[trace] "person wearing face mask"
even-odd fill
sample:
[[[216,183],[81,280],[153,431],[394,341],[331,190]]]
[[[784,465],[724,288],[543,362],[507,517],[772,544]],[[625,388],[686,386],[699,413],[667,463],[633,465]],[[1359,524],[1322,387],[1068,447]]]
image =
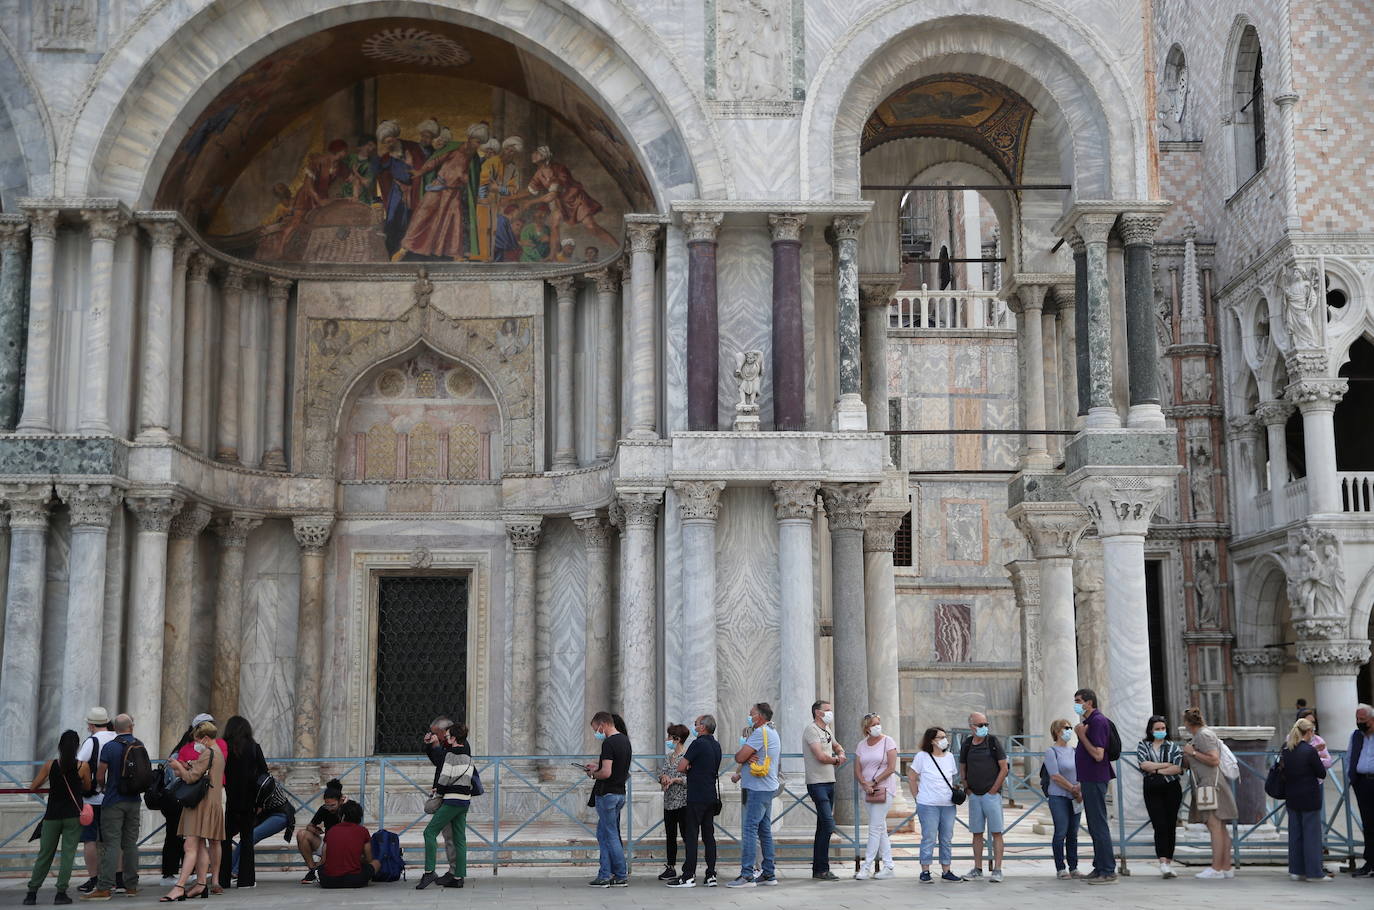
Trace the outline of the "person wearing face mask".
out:
[[[667,738],[664,743],[665,759],[660,769],[658,779],[664,798],[664,823],[666,843],[666,863],[664,871],[657,877],[661,881],[671,881],[677,878],[676,864],[679,832],[683,827],[687,799],[686,776],[677,769],[685,750],[689,732],[686,726],[681,724],[671,724],[666,729]]]
[[[856,746],[855,753],[854,775],[863,792],[868,818],[868,832],[865,859],[855,876],[856,880],[893,878],[895,874],[890,836],[886,824],[887,811],[897,792],[897,745],[893,739],[883,733],[881,718],[876,712],[864,716],[862,725],[865,736]],[[873,872],[874,863],[881,857],[882,869]]]
[[[740,783],[745,800],[741,836],[741,870],[739,876],[726,885],[732,888],[777,885],[774,844],[771,826],[771,808],[773,796],[778,788],[778,768],[781,752],[781,743],[776,731],[769,725],[773,712],[768,703],[758,703],[750,709],[750,733],[733,758],[742,767],[731,775],[733,781]],[[757,877],[751,877],[756,847],[762,851],[761,870]]]
[[[812,704],[812,721],[803,732],[803,755],[805,762],[805,780],[808,794],[815,806],[817,819],[813,847],[812,872],[813,879],[825,881],[839,881],[838,877],[830,869],[830,840],[836,829],[833,814],[836,768],[843,765],[847,759],[845,752],[833,733],[833,713],[830,702],[821,700]]]
[[[1153,715],[1147,723],[1146,735],[1137,745],[1138,767],[1143,776],[1143,793],[1145,805],[1153,828],[1155,850],[1162,878],[1169,879],[1177,877],[1172,867],[1176,837],[1178,811],[1182,801],[1181,776],[1183,772],[1183,758],[1181,748],[1169,738],[1167,721],[1163,716]]]
[[[982,879],[983,848],[985,832],[992,837],[993,844],[993,858],[988,879],[992,884],[1003,880],[1002,866],[1004,850],[1004,822],[1000,790],[1009,772],[1009,763],[1005,752],[996,737],[990,735],[987,717],[979,711],[969,714],[968,723],[974,735],[963,742],[959,756],[960,776],[968,787],[969,828],[972,833],[974,868],[963,877],[966,882]]]
[[[589,724],[601,746],[598,761],[584,765],[587,776],[594,778],[593,798],[598,820],[596,832],[599,851],[599,865],[597,877],[589,883],[593,888],[628,887],[628,869],[620,836],[620,815],[626,800],[626,787],[632,756],[632,745],[617,716],[602,710],[593,715]]]
[[[930,866],[938,838],[940,864],[943,871],[940,880],[957,884],[963,880],[952,872],[952,837],[957,808],[952,799],[953,791],[952,783],[957,770],[955,759],[949,752],[949,739],[946,731],[939,727],[931,727],[922,735],[921,748],[908,768],[908,781],[917,805],[917,813],[921,828],[920,861],[922,868],[920,882],[933,883]]]
[[[1047,799],[1054,825],[1052,847],[1057,877],[1062,880],[1079,879],[1077,837],[1080,825],[1082,793],[1077,778],[1072,745],[1073,733],[1069,720],[1057,719],[1050,726],[1051,744],[1042,759],[1050,780]]]
[[[1074,753],[1074,762],[1084,810],[1085,819],[1093,846],[1093,870],[1082,880],[1089,884],[1111,884],[1117,882],[1115,859],[1106,804],[1106,792],[1115,775],[1107,753],[1111,738],[1112,723],[1099,709],[1097,695],[1093,689],[1081,688],[1074,693],[1074,712],[1081,720],[1073,730],[1077,741]]]
[[[1374,828],[1374,708],[1367,704],[1360,704],[1355,713],[1356,728],[1351,735],[1347,750],[1346,769],[1348,790],[1353,793],[1360,814],[1362,828],[1365,833],[1363,864],[1352,873],[1356,877],[1369,877],[1374,874],[1374,837],[1370,833]]]
[[[1324,882],[1334,880],[1322,866],[1323,850],[1322,825],[1322,782],[1326,775],[1326,769],[1311,741],[1315,733],[1315,726],[1309,718],[1303,717],[1297,720],[1287,736],[1280,760],[1285,783],[1285,798],[1288,821],[1288,863],[1290,878],[1295,881]]]
[[[696,736],[679,761],[676,769],[686,779],[686,802],[682,832],[685,849],[685,861],[679,877],[669,882],[668,887],[681,888],[695,887],[698,834],[704,849],[706,866],[704,886],[717,887],[716,865],[717,853],[714,832],[715,805],[720,796],[717,781],[723,752],[715,737],[716,719],[708,713],[696,718],[694,725]]]

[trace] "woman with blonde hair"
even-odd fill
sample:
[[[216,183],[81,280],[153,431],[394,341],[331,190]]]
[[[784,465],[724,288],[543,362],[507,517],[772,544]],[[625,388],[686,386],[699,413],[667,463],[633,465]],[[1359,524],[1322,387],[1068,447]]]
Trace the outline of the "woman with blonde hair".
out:
[[[887,812],[897,792],[897,746],[894,740],[883,732],[880,715],[874,713],[864,715],[862,726],[865,737],[855,747],[854,775],[861,787],[867,809],[868,833],[865,861],[854,877],[858,880],[892,878],[895,874],[890,837],[886,821]],[[871,871],[880,857],[883,868],[875,873]]]
[[[1050,726],[1050,745],[1043,758],[1044,767],[1049,776],[1048,803],[1053,821],[1052,850],[1058,879],[1079,879],[1077,837],[1080,825],[1082,792],[1078,783],[1073,746],[1068,745],[1073,739],[1072,723],[1065,719],[1056,719]]]
[[[184,838],[185,854],[180,874],[175,885],[160,901],[165,902],[201,897],[214,884],[211,875],[212,846],[225,839],[225,818],[223,804],[225,757],[216,743],[217,729],[213,722],[203,721],[195,726],[191,737],[198,757],[188,762],[177,759],[170,760],[169,765],[183,782],[194,784],[204,779],[208,780],[208,789],[198,803],[182,812],[178,832]],[[196,876],[196,883],[188,888],[188,878]]]
[[[1326,776],[1326,768],[1312,742],[1315,737],[1315,725],[1309,717],[1300,717],[1289,731],[1280,759],[1285,785],[1285,798],[1288,817],[1288,862],[1290,878],[1296,881],[1332,881],[1322,865],[1322,803],[1321,782]]]
[[[1205,721],[1199,707],[1189,707],[1183,714],[1184,723],[1192,737],[1192,741],[1181,749],[1187,760],[1188,769],[1193,778],[1191,812],[1206,825],[1210,835],[1212,859],[1210,867],[1196,874],[1199,879],[1234,879],[1230,834],[1226,825],[1237,817],[1237,808],[1230,784],[1221,771],[1221,755],[1222,745],[1216,733],[1205,725]],[[1205,788],[1209,796],[1214,794],[1215,803],[1199,805],[1199,791]]]

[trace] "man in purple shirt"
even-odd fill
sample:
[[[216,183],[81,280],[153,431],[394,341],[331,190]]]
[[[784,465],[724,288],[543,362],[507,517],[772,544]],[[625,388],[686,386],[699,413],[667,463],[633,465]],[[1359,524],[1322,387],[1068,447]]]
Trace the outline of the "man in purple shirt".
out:
[[[1107,756],[1107,749],[1110,738],[1111,722],[1098,708],[1098,697],[1092,689],[1082,688],[1074,693],[1074,711],[1081,719],[1074,729],[1077,740],[1075,751],[1075,766],[1081,790],[1085,816],[1093,845],[1093,871],[1083,880],[1090,884],[1116,883],[1115,862],[1106,805],[1107,787],[1115,775]]]

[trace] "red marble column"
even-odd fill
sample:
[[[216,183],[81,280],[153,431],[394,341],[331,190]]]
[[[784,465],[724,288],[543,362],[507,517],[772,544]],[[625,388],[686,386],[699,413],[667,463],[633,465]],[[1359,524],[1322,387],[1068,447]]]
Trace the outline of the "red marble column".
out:
[[[721,213],[692,212],[683,214],[684,228],[687,234],[688,272],[687,366],[688,376],[688,428],[695,431],[714,431],[718,429],[719,339],[717,296],[716,234],[723,217]]]
[[[769,215],[773,257],[772,311],[772,376],[775,430],[804,430],[806,425],[805,381],[805,349],[801,300],[801,250],[800,233],[805,221],[805,214],[788,214]]]

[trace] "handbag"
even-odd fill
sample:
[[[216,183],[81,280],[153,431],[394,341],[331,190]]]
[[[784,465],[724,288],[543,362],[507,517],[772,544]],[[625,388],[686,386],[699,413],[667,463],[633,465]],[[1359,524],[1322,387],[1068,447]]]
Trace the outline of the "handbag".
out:
[[[423,806],[425,814],[433,814],[441,808],[443,803],[443,796],[433,792],[425,801]]]
[[[1214,811],[1218,809],[1218,795],[1216,786],[1209,786],[1195,785],[1194,789],[1195,799],[1195,809],[1200,812],[1205,811]]]
[[[944,780],[951,791],[951,803],[956,806],[963,804],[966,800],[967,796],[966,791],[961,787],[955,787],[951,784],[949,779],[945,774],[937,761],[932,756],[932,760],[941,776]]]
[[[199,778],[193,782],[184,781],[179,774],[167,792],[171,800],[185,809],[189,809],[197,807],[210,791],[209,773],[214,767],[213,757]]]
[[[1281,754],[1279,759],[1267,772],[1264,788],[1265,794],[1276,800],[1286,800],[1286,777],[1284,769],[1284,760]]]
[[[718,776],[715,782],[715,790],[716,794],[715,799],[711,805],[710,810],[711,817],[717,817],[723,812],[723,801],[720,792]]]
[[[865,791],[865,802],[877,804],[886,802],[888,797],[888,792],[885,787],[879,788],[875,784],[875,788],[871,791]]]

